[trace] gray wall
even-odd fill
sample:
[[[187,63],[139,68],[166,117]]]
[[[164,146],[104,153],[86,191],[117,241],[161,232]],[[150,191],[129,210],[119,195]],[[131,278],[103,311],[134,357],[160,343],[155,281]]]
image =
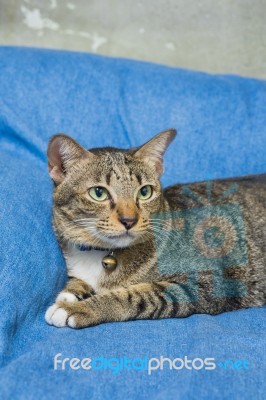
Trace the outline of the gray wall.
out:
[[[0,0],[0,44],[7,44],[33,46],[96,52],[100,54],[133,58],[212,72],[231,73],[266,78],[266,0],[76,0]]]

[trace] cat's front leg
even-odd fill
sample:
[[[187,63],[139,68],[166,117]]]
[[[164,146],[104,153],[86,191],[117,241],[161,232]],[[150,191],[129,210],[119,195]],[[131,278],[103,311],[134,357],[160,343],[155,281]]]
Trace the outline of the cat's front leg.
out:
[[[67,283],[66,287],[57,295],[56,299],[54,304],[47,309],[45,316],[46,321],[50,324],[53,324],[52,317],[54,313],[58,308],[58,303],[73,303],[83,301],[96,294],[92,287],[82,280],[77,278],[71,277]],[[62,322],[62,327],[65,324]]]
[[[60,302],[54,306],[53,312],[46,321],[52,325],[59,327],[68,326],[74,328],[80,328],[97,325],[105,322],[122,321],[144,319],[155,319],[177,317],[184,317],[190,315],[195,311],[192,303],[186,302],[177,302],[175,298],[170,299],[169,296],[165,296],[165,289],[170,285],[169,282],[155,282],[153,283],[143,283],[134,285],[124,288],[114,289],[102,294],[98,294],[84,301],[72,303]]]
[[[56,298],[56,303],[63,302],[73,302],[85,300],[90,297],[96,294],[92,287],[82,280],[74,277],[70,277],[65,288],[60,292]]]

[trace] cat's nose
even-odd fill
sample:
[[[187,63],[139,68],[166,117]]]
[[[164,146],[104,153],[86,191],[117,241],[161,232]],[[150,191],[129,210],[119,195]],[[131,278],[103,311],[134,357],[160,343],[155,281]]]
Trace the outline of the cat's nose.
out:
[[[121,216],[119,219],[122,224],[123,224],[128,231],[130,229],[137,223],[138,219],[137,217],[131,217]]]

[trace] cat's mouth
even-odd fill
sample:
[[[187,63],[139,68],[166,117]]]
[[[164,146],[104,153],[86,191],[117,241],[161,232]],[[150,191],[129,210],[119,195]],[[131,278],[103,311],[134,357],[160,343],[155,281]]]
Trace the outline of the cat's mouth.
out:
[[[137,239],[138,235],[137,235],[132,232],[126,231],[119,234],[105,234],[103,240],[106,244],[111,245],[112,248],[122,248],[127,247],[130,245]]]
[[[130,234],[132,233],[127,231],[120,234],[116,235],[109,235],[107,236],[111,239],[117,239],[121,238],[130,237],[134,238],[135,236],[132,234]]]

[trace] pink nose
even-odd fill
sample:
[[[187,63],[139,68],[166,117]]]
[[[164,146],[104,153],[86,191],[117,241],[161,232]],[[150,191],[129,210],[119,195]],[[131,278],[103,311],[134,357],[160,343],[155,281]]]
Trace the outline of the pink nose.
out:
[[[120,220],[120,222],[124,225],[127,230],[131,229],[137,222],[138,221],[137,217],[129,217],[121,216],[119,220]]]

